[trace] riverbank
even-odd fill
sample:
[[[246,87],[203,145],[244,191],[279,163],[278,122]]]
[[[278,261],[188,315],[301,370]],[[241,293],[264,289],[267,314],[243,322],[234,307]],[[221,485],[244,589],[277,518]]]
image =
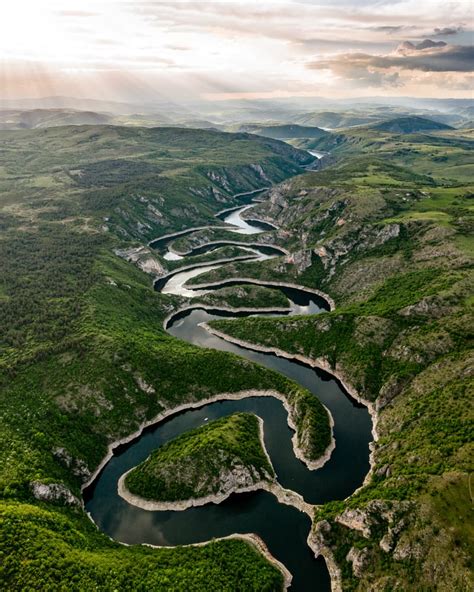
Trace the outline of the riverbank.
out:
[[[272,249],[279,252],[282,255],[289,255],[289,251],[282,247],[269,243],[262,243],[225,240],[216,240],[204,243],[186,252],[182,252],[178,251],[171,245],[168,246],[168,250],[181,257],[193,256],[196,250],[198,250],[209,247],[230,246],[234,246],[246,248],[256,248],[254,249],[263,248]]]
[[[132,505],[148,511],[180,511],[209,504],[220,504],[234,494],[247,493],[260,490],[264,490],[275,495],[279,502],[292,506],[308,515],[311,519],[313,515],[313,506],[305,501],[302,496],[290,490],[284,488],[278,483],[274,468],[264,442],[264,427],[263,420],[257,416],[259,428],[259,440],[261,448],[276,476],[271,480],[261,480],[249,486],[236,487],[228,491],[211,494],[206,496],[174,501],[164,501],[148,499],[133,493],[127,488],[126,481],[127,475],[137,467],[132,468],[120,476],[117,485],[117,494]]]
[[[304,286],[290,282],[283,282],[260,280],[247,277],[239,277],[235,278],[232,278],[220,280],[215,282],[211,282],[200,284],[190,284],[187,289],[192,290],[202,290],[208,288],[224,287],[229,284],[239,283],[252,284],[263,286],[290,288],[301,291],[306,293],[315,295],[325,300],[331,312],[335,309],[335,301],[328,294],[317,289]]]
[[[117,492],[120,497],[132,505],[148,511],[182,511],[190,508],[203,506],[209,504],[220,504],[234,494],[248,493],[263,490],[274,495],[280,503],[291,506],[306,514],[312,520],[314,506],[308,503],[297,493],[284,488],[275,481],[260,481],[251,486],[237,488],[231,491],[221,494],[216,494],[198,498],[193,498],[172,502],[163,502],[147,499],[130,492],[126,486],[125,482],[127,475],[136,468],[134,467],[122,475],[117,482]]]
[[[269,353],[285,359],[296,361],[313,368],[318,368],[334,376],[340,383],[349,396],[367,408],[372,421],[372,430],[373,442],[369,445],[371,452],[369,459],[370,466],[370,470],[365,478],[364,482],[352,495],[361,489],[370,480],[374,466],[374,444],[378,439],[377,425],[378,415],[375,407],[373,403],[361,397],[354,387],[348,382],[346,377],[340,371],[332,368],[327,360],[321,358],[317,359],[313,359],[299,354],[290,354],[281,349],[257,344],[236,338],[210,326],[207,322],[200,324],[210,333],[226,341],[247,349],[264,353]],[[335,446],[335,441],[329,453],[328,457],[326,452],[320,461],[316,461],[314,468],[320,468],[326,462]],[[332,421],[332,415],[328,412],[331,419]],[[328,458],[322,462],[325,456]]]
[[[81,492],[90,487],[104,467],[114,455],[114,450],[123,445],[128,444],[139,438],[145,429],[155,425],[175,414],[191,409],[196,409],[217,401],[234,400],[239,400],[252,397],[272,397],[281,401],[287,413],[287,422],[289,427],[296,433],[296,427],[291,415],[292,411],[287,399],[283,394],[273,390],[266,390],[250,389],[244,391],[221,393],[212,396],[208,398],[184,403],[175,407],[164,410],[151,419],[141,423],[138,429],[134,432],[109,444],[107,453],[97,467],[88,480],[81,486]],[[295,456],[307,464],[310,462],[304,455],[303,451],[295,448]],[[291,440],[295,445],[295,439]]]

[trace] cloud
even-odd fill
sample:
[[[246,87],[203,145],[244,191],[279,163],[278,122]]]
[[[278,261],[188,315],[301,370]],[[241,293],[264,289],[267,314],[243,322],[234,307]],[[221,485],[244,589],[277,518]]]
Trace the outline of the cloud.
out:
[[[378,55],[363,53],[352,53],[340,54],[328,59],[310,62],[307,67],[311,69],[328,69],[333,71],[350,73],[352,71],[359,73],[364,70],[371,72],[375,70],[383,72],[393,69],[402,70],[416,70],[424,72],[461,72],[465,73],[473,71],[474,55],[474,46],[449,45],[443,42],[434,42],[430,40],[426,40],[417,45],[407,42],[402,43],[393,53],[385,55]]]
[[[455,35],[463,31],[464,30],[462,26],[458,26],[456,27],[450,27],[436,28],[435,27],[433,36],[446,36]]]
[[[32,93],[41,80],[77,81],[98,71],[97,81],[110,81],[110,87],[118,92],[140,80],[140,89],[150,87],[190,96],[205,92],[260,93],[282,96],[292,92],[340,96],[353,94],[354,89],[366,94],[375,87],[383,89],[382,94],[397,94],[397,88],[417,94],[445,96],[458,87],[468,96],[466,82],[472,57],[465,0],[299,0],[193,0],[69,0],[65,2],[42,2],[31,3],[33,13],[25,22],[24,11],[17,7],[21,2],[0,2],[0,14],[8,12],[8,18],[0,18],[0,62],[30,61],[32,66]],[[14,75],[11,84],[4,78],[0,94],[13,93],[15,86],[28,95],[25,75],[18,84]],[[45,65],[49,74],[37,75],[36,64]],[[403,41],[407,42],[397,51],[392,48]],[[98,91],[107,90],[105,82]],[[57,88],[57,94],[69,94]]]
[[[97,12],[88,11],[80,10],[62,10],[57,12],[58,16],[71,17],[85,18],[98,16],[100,14]]]

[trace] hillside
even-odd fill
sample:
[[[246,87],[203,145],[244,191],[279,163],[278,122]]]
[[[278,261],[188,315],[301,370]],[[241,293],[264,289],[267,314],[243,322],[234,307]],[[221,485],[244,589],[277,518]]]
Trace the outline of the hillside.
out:
[[[201,282],[233,277],[254,277],[276,281],[290,281],[322,289],[336,300],[336,311],[311,317],[289,318],[254,318],[214,321],[213,326],[233,337],[265,347],[277,347],[291,353],[324,360],[366,400],[374,402],[377,413],[377,438],[370,481],[348,500],[331,502],[316,509],[312,538],[316,547],[337,563],[344,590],[468,590],[473,587],[470,565],[474,543],[468,480],[472,466],[474,417],[472,411],[472,349],[474,258],[472,202],[474,175],[465,183],[421,176],[427,158],[425,150],[411,153],[407,166],[389,164],[404,147],[400,136],[384,144],[382,135],[378,140],[386,152],[379,160],[346,151],[344,163],[296,178],[275,188],[259,213],[283,228],[285,239],[282,244],[293,253],[284,261],[268,261],[253,265],[238,263],[200,277]],[[424,138],[428,153],[452,149],[442,137]],[[456,134],[458,159],[465,140]],[[407,148],[413,140],[406,135]]]
[[[375,129],[369,125],[332,133],[322,139],[310,141],[299,141],[294,144],[306,149],[313,149],[331,153],[332,159],[335,164],[331,170],[331,177],[345,184],[351,184],[353,176],[371,181],[375,184],[392,184],[392,174],[405,180],[424,185],[438,184],[452,186],[469,184],[474,174],[474,159],[472,155],[474,146],[472,135],[468,130],[452,130],[428,131],[416,133],[397,133]],[[377,173],[378,168],[382,170],[381,175]]]
[[[327,132],[317,127],[297,125],[296,124],[261,126],[257,124],[249,124],[240,126],[239,131],[246,132],[276,139],[309,138],[321,138],[327,135]]]
[[[227,205],[235,205],[234,193],[259,187],[297,172],[311,157],[277,141],[244,134],[224,134],[194,130],[123,128],[104,126],[77,126],[0,132],[2,155],[0,217],[0,392],[0,504],[3,563],[2,584],[8,590],[73,588],[134,589],[166,589],[171,579],[182,589],[234,589],[237,582],[248,589],[280,589],[281,573],[243,540],[226,540],[204,547],[156,550],[125,547],[100,534],[82,509],[81,488],[104,458],[111,443],[130,434],[164,410],[217,394],[255,388],[276,389],[306,409],[313,396],[282,376],[225,352],[211,352],[174,339],[163,330],[163,320],[184,301],[152,292],[152,276],[164,272],[164,262],[145,245],[151,238],[193,223],[215,223],[213,214]],[[145,274],[125,259],[141,244],[142,265],[151,275]],[[315,426],[327,426],[327,414],[317,407]]]
[[[126,475],[125,484],[127,491],[144,499],[169,502],[193,500],[210,496],[219,499],[243,488],[249,488],[263,481],[273,480],[274,471],[262,447],[259,422],[257,416],[247,413],[238,413],[211,422],[194,430],[187,432],[168,442],[157,450],[146,460]]]
[[[145,241],[165,232],[182,228],[192,219],[196,225],[206,223],[216,211],[236,204],[232,194],[266,186],[302,171],[300,167],[314,161],[313,157],[284,143],[247,134],[225,134],[211,131],[175,128],[135,128],[112,126],[74,126],[33,130],[0,132],[5,167],[0,176],[0,186],[7,200],[21,201],[24,193],[29,191],[30,201],[24,207],[29,210],[34,201],[34,209],[23,215],[52,220],[79,215],[100,219],[109,230],[126,239],[134,238]]]
[[[366,125],[380,120],[381,114],[375,113],[372,115],[368,113],[366,108],[364,112],[360,111],[343,111],[339,112],[327,111],[311,112],[298,115],[295,119],[297,123],[303,126],[315,126],[323,128],[333,129],[350,127],[358,125]]]
[[[443,123],[420,117],[411,116],[409,117],[400,117],[375,124],[371,127],[382,132],[401,133],[407,134],[411,133],[437,131],[454,129],[452,127]]]
[[[108,114],[89,111],[81,111],[69,109],[33,109],[31,110],[0,110],[0,130],[15,129],[22,129],[43,128],[56,126],[75,125],[103,125],[112,123],[114,118]]]

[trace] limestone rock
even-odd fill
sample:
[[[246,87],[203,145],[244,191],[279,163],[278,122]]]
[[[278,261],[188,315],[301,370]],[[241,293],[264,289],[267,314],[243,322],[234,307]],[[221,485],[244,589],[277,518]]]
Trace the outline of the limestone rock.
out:
[[[346,557],[346,561],[351,563],[353,572],[355,576],[359,578],[363,576],[366,569],[369,563],[370,559],[370,552],[367,548],[361,549],[351,547]]]
[[[143,271],[158,277],[165,275],[167,271],[159,261],[157,260],[149,247],[141,246],[139,247],[134,247],[126,249],[117,249],[114,251],[116,255],[128,261],[132,262]]]
[[[81,504],[80,500],[75,496],[72,493],[69,489],[62,484],[57,483],[45,484],[39,481],[32,481],[30,485],[33,496],[40,501],[44,501],[61,502],[67,505],[71,505],[80,506]]]
[[[82,459],[74,458],[65,448],[61,447],[57,447],[52,450],[53,456],[62,464],[68,468],[70,468],[72,473],[76,476],[80,478],[82,482],[86,481],[90,478],[91,474],[90,470],[86,464]]]

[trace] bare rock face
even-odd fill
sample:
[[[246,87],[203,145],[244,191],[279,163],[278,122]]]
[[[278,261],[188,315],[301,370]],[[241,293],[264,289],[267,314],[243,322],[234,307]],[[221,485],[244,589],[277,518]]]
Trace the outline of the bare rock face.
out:
[[[71,491],[63,485],[58,483],[46,484],[34,480],[30,485],[33,496],[40,501],[57,502],[61,502],[67,505],[81,506],[81,502],[77,497],[73,495]]]
[[[311,266],[311,256],[312,254],[310,250],[301,250],[294,253],[288,257],[288,261],[294,265],[298,274],[300,274],[306,269]]]
[[[234,459],[235,463],[230,470],[222,470],[218,478],[219,486],[219,490],[218,495],[227,494],[231,492],[236,491],[242,488],[250,487],[259,482],[261,478],[257,471],[252,467],[250,468],[238,463],[238,459]],[[267,474],[267,479],[272,480],[271,476]]]
[[[336,517],[336,522],[348,528],[361,532],[365,538],[369,538],[371,533],[370,529],[371,521],[367,511],[359,509],[346,509],[343,513]]]
[[[52,450],[53,456],[62,464],[71,470],[74,475],[80,478],[82,482],[86,481],[91,477],[91,473],[85,462],[82,459],[74,458],[66,449],[61,447],[57,447]]]
[[[128,261],[132,262],[143,271],[158,277],[165,275],[167,271],[159,261],[155,257],[149,247],[141,246],[139,247],[134,247],[126,249],[117,249],[114,251],[116,255]]]
[[[372,528],[384,526],[388,529],[388,533],[394,537],[400,534],[407,524],[404,516],[411,507],[411,502],[387,502],[380,500],[371,500],[364,509],[347,509],[341,514],[336,517],[335,521],[348,528],[361,532],[364,537],[370,538]],[[381,468],[385,474],[390,473],[390,468],[388,465]]]
[[[148,394],[155,394],[155,388],[151,385],[146,382],[143,378],[137,375],[135,378],[137,384],[142,391]]]
[[[352,564],[352,569],[355,576],[359,578],[363,576],[367,568],[370,561],[370,551],[366,548],[362,549],[358,549],[352,546],[346,557],[346,561]]]
[[[270,208],[274,214],[278,213],[280,209],[285,209],[289,206],[288,200],[285,195],[290,186],[288,182],[279,185],[271,189],[269,196],[269,200]],[[268,204],[265,204],[267,208],[268,208]]]
[[[323,556],[327,566],[331,581],[331,586],[332,592],[342,592],[342,578],[340,569],[335,560],[333,552],[331,548],[326,541],[331,530],[331,524],[326,520],[318,521],[311,532],[308,539],[308,544],[314,553],[315,557]]]
[[[406,317],[417,316],[435,318],[440,318],[452,312],[452,307],[448,303],[438,296],[431,296],[422,299],[417,303],[406,307],[399,311],[399,314]]]
[[[329,271],[329,277],[334,274],[336,265],[348,255],[352,252],[358,252],[365,251],[384,244],[390,240],[399,236],[400,232],[400,224],[389,224],[381,227],[372,227],[362,226],[356,227],[351,235],[338,236],[324,245],[323,250],[319,249],[319,253],[323,267]],[[330,214],[330,208],[326,211]],[[337,206],[336,202],[332,207]]]
[[[213,182],[217,184],[225,190],[231,193],[231,187],[228,180],[227,176],[218,172],[214,170],[210,170],[205,175]]]
[[[423,551],[422,546],[418,544],[410,541],[404,541],[400,540],[396,546],[394,550],[393,555],[394,559],[401,561],[409,559],[420,559],[423,555]]]
[[[266,174],[260,164],[249,164],[250,168],[255,171],[260,178],[265,181],[269,183],[271,183],[271,181]]]

